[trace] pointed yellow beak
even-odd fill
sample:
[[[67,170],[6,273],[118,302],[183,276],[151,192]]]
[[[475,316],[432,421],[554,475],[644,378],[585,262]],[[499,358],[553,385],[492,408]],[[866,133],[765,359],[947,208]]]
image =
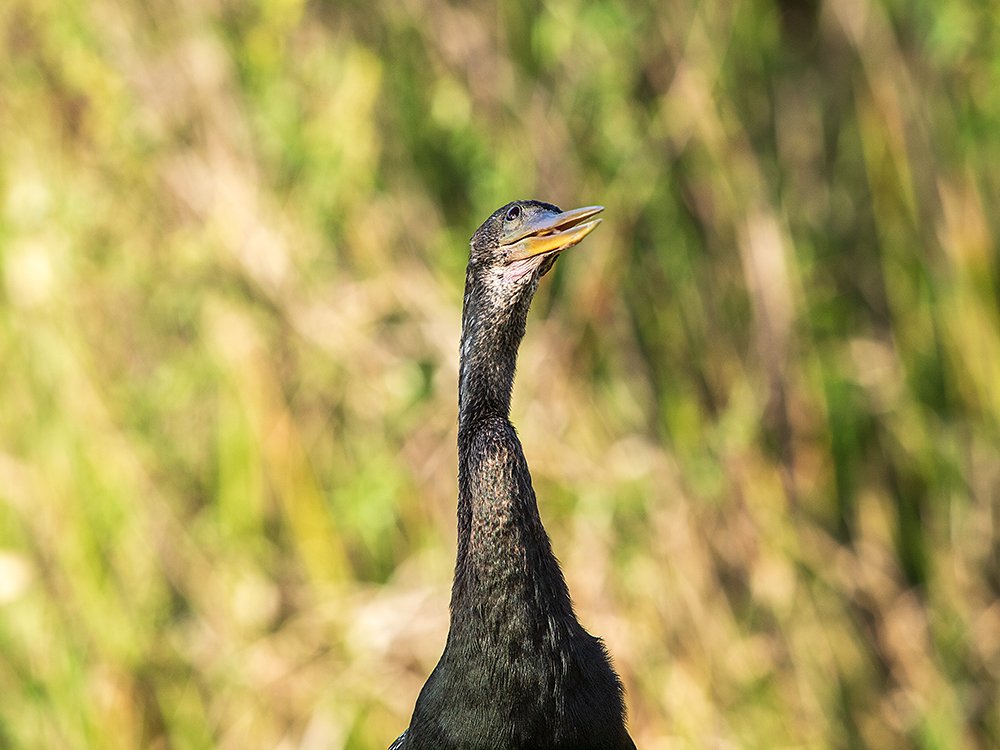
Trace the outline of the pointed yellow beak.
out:
[[[578,243],[592,231],[600,223],[602,219],[587,220],[604,210],[604,206],[589,206],[551,215],[544,215],[526,225],[513,237],[504,240],[503,244],[511,248],[508,261],[513,262],[543,255],[558,253]]]

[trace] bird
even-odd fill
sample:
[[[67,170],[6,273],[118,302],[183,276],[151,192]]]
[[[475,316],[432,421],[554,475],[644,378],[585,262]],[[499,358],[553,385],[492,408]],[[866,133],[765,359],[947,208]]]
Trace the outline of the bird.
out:
[[[538,285],[562,252],[578,243],[600,224],[601,205],[562,211],[555,205],[535,200],[519,200],[499,208],[473,233],[466,275],[460,348],[458,440],[458,542],[446,645],[438,663],[419,693],[409,725],[389,750],[635,750],[626,727],[624,689],[602,641],[585,630],[577,620],[565,580],[540,518],[528,466],[509,413],[518,349],[524,334],[529,307]]]

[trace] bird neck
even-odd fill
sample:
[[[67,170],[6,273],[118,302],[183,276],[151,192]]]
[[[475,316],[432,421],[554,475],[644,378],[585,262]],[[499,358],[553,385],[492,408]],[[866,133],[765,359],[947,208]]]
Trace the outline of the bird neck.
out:
[[[482,604],[494,594],[502,595],[505,605],[543,610],[537,614],[573,617],[566,585],[539,516],[529,471],[518,436],[508,418],[518,347],[522,338],[533,289],[514,300],[498,299],[488,292],[489,286],[475,282],[470,271],[466,286],[460,368],[458,552],[452,614],[472,609],[482,612]],[[490,608],[500,623],[510,615],[499,606]]]
[[[540,518],[528,466],[514,428],[505,416],[475,420],[469,429],[459,431],[459,464],[458,550],[452,601],[453,627],[466,628],[479,639],[493,637],[482,632],[511,634],[507,628],[509,623],[530,613],[533,622],[547,622],[551,618],[568,624],[575,623],[567,587]]]
[[[527,315],[533,293],[533,288],[514,300],[504,299],[481,280],[475,278],[471,266],[467,276],[463,313],[463,324],[460,353],[459,414],[459,430],[469,428],[475,421],[495,417],[508,418],[518,350],[524,334]]]

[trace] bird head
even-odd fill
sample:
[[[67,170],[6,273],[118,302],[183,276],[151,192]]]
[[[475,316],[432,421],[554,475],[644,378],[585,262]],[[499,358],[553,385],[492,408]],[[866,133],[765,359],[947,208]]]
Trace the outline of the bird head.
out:
[[[472,236],[469,271],[474,274],[494,292],[510,297],[529,287],[533,289],[539,278],[549,271],[560,253],[578,243],[600,223],[602,219],[591,219],[604,208],[596,205],[564,212],[554,205],[534,200],[523,200],[510,203],[496,211]]]

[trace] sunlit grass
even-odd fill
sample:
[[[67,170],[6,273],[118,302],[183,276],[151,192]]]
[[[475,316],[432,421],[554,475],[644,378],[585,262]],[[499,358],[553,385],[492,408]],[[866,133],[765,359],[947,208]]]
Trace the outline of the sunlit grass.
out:
[[[628,689],[631,731],[639,747],[988,748],[1000,743],[1000,506],[1000,287],[996,251],[1000,140],[995,12],[960,0],[935,8],[871,2],[638,4],[567,1],[474,8],[440,2],[61,3],[13,0],[0,8],[0,747],[383,748],[406,726],[415,697],[443,647],[454,550],[458,338],[468,236],[495,207],[518,197],[606,207],[604,224],[544,280],[530,316],[512,408],[545,518],[584,624],[606,640]]]

